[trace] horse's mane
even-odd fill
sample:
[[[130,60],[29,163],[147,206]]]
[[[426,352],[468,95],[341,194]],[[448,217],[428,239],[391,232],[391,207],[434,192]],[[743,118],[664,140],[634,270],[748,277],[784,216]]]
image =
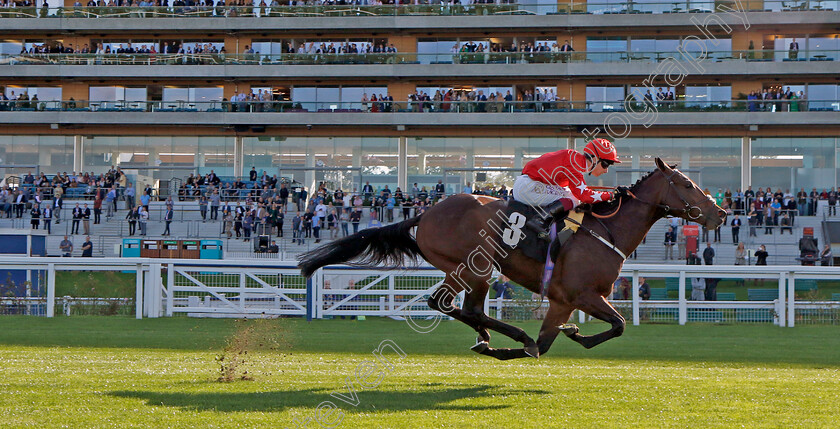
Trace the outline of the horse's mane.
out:
[[[619,199],[613,199],[613,200],[596,203],[591,206],[591,212],[601,215],[612,213],[617,207],[619,203]],[[655,169],[640,177],[633,185],[629,187],[631,192],[636,192],[646,180],[654,174],[659,169]],[[625,195],[620,198],[622,203],[623,201],[631,197]],[[673,169],[676,166],[672,166]]]

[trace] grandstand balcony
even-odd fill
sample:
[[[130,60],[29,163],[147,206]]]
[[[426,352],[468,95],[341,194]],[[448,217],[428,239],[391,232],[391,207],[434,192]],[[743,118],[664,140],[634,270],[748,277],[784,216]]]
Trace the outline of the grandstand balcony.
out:
[[[121,54],[107,55],[85,54],[63,54],[7,55],[0,58],[0,72],[7,79],[19,78],[38,79],[110,79],[116,76],[127,79],[146,79],[150,76],[160,79],[310,79],[315,76],[324,81],[358,78],[370,79],[513,78],[556,79],[560,77],[591,78],[629,77],[645,78],[659,74],[657,67],[665,63],[677,74],[732,78],[747,76],[754,78],[788,76],[799,78],[832,77],[836,74],[840,51],[824,51],[804,52],[791,60],[787,51],[721,51],[712,53],[648,52],[501,53],[433,54],[402,53],[398,54],[295,54],[270,55],[248,54],[237,55],[211,54]],[[682,70],[677,70],[674,64],[681,64]]]
[[[6,31],[71,31],[75,32],[128,31],[141,32],[176,28],[184,32],[204,32],[214,30],[254,32],[308,30],[332,31],[358,28],[380,31],[407,31],[489,29],[539,30],[598,29],[608,27],[664,29],[695,28],[695,23],[714,13],[729,26],[742,25],[746,19],[752,28],[783,25],[832,25],[840,19],[838,1],[755,1],[739,2],[744,13],[726,13],[722,6],[734,9],[740,7],[734,1],[719,1],[643,2],[610,3],[586,2],[552,5],[506,4],[378,6],[282,6],[274,12],[269,8],[232,8],[237,12],[199,11],[193,13],[167,8],[126,8],[122,7],[66,8],[51,8],[47,13],[31,8],[13,8],[0,10],[0,27]]]

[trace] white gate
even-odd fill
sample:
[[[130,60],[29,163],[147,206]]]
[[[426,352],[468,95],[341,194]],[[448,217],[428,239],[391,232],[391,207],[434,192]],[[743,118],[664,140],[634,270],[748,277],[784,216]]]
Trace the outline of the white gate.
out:
[[[402,272],[391,272],[379,270],[364,270],[335,267],[320,269],[314,282],[321,286],[316,289],[316,318],[339,316],[381,316],[401,319],[408,315],[415,317],[426,317],[439,316],[440,313],[429,308],[426,302],[430,294],[444,282],[444,274],[436,269],[426,269],[420,268]]]
[[[285,315],[292,316],[306,316],[306,282],[297,268],[257,268],[250,266],[219,266],[215,267],[199,266],[185,266],[170,264],[167,275],[167,286],[162,290],[165,297],[165,308],[167,316],[177,313],[186,313],[191,316],[210,317],[260,317]]]

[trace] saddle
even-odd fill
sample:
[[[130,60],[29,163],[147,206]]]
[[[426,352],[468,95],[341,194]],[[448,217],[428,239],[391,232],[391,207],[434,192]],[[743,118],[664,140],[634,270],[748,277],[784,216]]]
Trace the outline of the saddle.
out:
[[[551,248],[550,260],[555,259],[557,251],[559,251],[559,242],[555,239],[548,242],[539,238],[535,232],[525,227],[525,221],[540,215],[531,206],[510,198],[507,202],[504,211],[504,218],[500,223],[501,232],[499,238],[499,242],[502,247],[509,250],[520,249],[528,257],[543,262]],[[570,218],[580,223],[585,213],[571,211],[565,222],[565,227],[569,228],[576,232],[579,225],[567,219]],[[564,229],[559,225],[555,225],[558,230]]]

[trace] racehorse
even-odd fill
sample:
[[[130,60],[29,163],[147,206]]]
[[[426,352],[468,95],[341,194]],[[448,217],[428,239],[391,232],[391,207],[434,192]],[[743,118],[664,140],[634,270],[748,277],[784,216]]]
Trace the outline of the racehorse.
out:
[[[478,339],[472,350],[501,360],[528,357],[538,357],[547,352],[560,332],[588,349],[623,334],[626,321],[607,300],[627,255],[632,254],[655,222],[662,217],[673,216],[700,223],[711,230],[723,224],[726,213],[687,176],[656,158],[657,169],[647,174],[611,203],[604,203],[612,213],[600,216],[593,211],[586,214],[581,222],[581,227],[557,252],[547,291],[549,306],[536,342],[521,329],[486,315],[483,307],[494,268],[530,291],[540,293],[544,262],[527,257],[518,249],[506,249],[498,244],[499,232],[511,228],[511,224],[498,215],[504,211],[506,202],[493,197],[459,194],[444,199],[420,216],[384,227],[367,229],[312,250],[301,256],[299,266],[304,276],[309,277],[319,268],[330,264],[345,263],[362,266],[403,266],[408,259],[422,258],[446,274],[445,280],[428,298],[428,306],[468,325],[477,331]],[[576,325],[566,324],[575,308],[609,323],[612,328],[594,335],[581,335]],[[521,349],[494,349],[489,346],[490,337],[488,329],[501,333],[524,345]],[[462,309],[453,305],[453,300],[460,291],[466,291]]]

